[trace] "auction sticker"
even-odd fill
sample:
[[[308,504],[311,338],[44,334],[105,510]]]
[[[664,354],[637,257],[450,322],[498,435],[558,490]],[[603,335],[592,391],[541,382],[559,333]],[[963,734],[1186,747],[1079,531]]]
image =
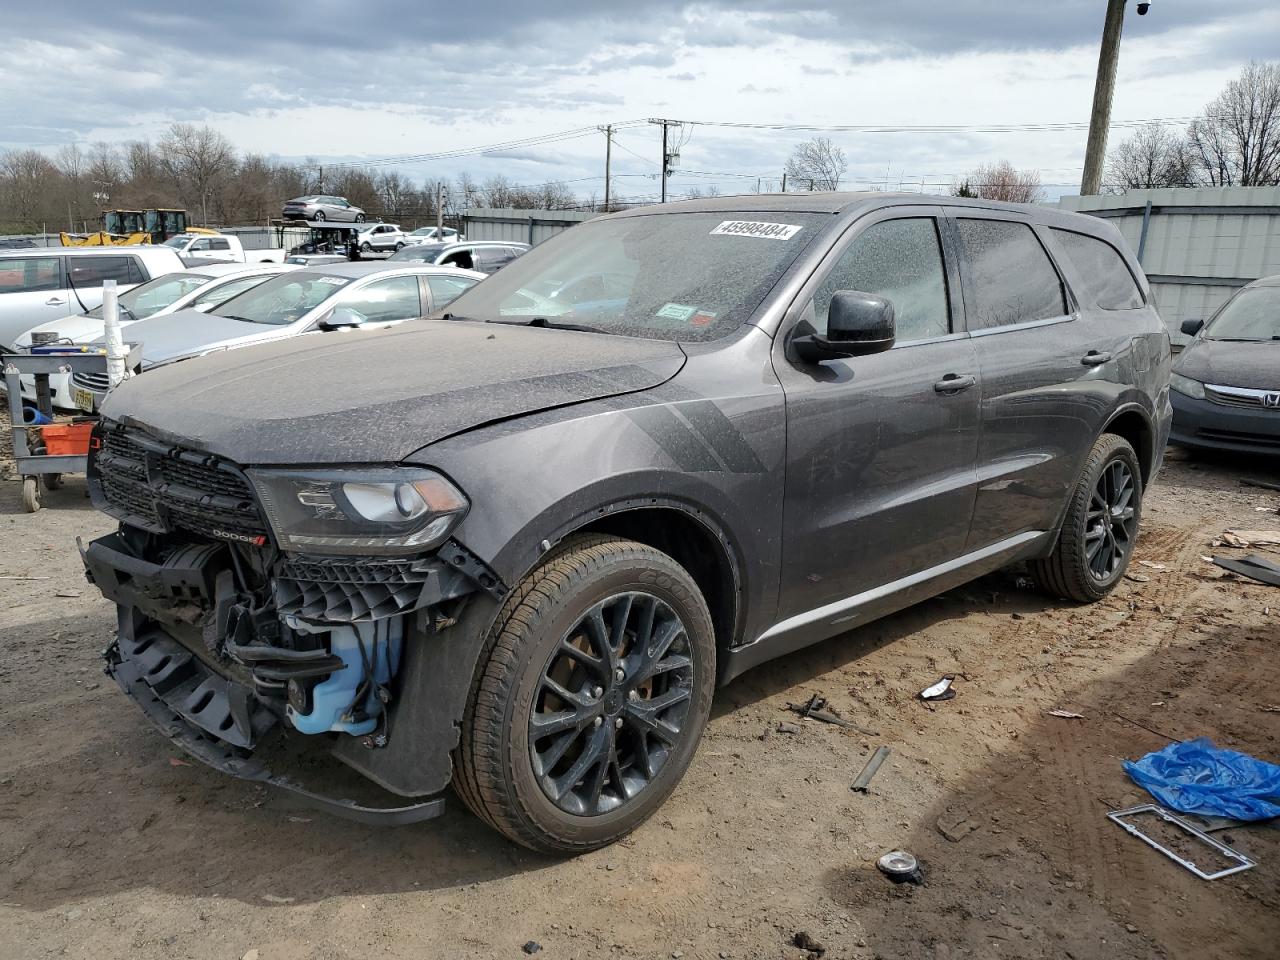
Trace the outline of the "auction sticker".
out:
[[[709,235],[719,235],[742,236],[762,239],[781,240],[788,240],[802,229],[802,225],[794,225],[781,223],[750,221],[722,221]]]
[[[349,282],[349,278],[341,278],[328,276],[325,276],[317,278],[317,282],[329,285],[340,286],[344,285]]]

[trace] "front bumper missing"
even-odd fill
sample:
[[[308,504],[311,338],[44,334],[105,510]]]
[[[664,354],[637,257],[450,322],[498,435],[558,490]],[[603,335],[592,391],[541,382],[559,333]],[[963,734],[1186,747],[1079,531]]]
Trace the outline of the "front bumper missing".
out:
[[[279,787],[332,814],[362,822],[389,825],[415,822],[441,815],[445,804],[440,796],[402,806],[380,808],[316,792],[271,769],[251,753],[273,735],[303,736],[284,729],[283,704],[258,695],[265,675],[306,675],[325,665],[334,670],[324,649],[294,650],[263,643],[260,634],[244,638],[247,646],[234,643],[235,625],[247,621],[228,614],[232,572],[227,546],[219,544],[179,547],[158,563],[142,558],[120,534],[112,534],[80,547],[88,578],[118,605],[119,630],[116,641],[106,650],[107,672],[169,739],[194,758],[238,778]],[[439,781],[413,791],[395,789],[394,777],[381,784],[404,796],[435,794],[445,785]],[[442,577],[433,574],[414,586],[419,596],[439,595]],[[340,751],[343,741],[358,739],[340,735],[332,744],[335,755],[358,769],[362,766]],[[445,567],[443,580],[455,589],[460,586]]]

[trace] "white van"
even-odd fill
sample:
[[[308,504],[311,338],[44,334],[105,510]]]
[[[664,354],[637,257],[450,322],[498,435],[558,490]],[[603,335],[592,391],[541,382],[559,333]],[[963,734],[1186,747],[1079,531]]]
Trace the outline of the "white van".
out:
[[[101,304],[103,280],[116,280],[118,290],[124,290],[158,276],[183,270],[184,264],[175,251],[165,246],[138,245],[113,247],[55,247],[0,250],[0,353],[12,351],[18,335],[48,321],[91,310]]]

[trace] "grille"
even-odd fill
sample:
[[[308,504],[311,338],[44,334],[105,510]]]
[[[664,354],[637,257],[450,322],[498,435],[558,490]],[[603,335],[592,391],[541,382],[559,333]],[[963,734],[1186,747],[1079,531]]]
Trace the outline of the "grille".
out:
[[[294,558],[281,563],[275,582],[277,605],[281,613],[295,613],[305,618],[338,621],[356,621],[376,619],[408,612],[419,606],[426,586],[438,565],[427,559],[362,559],[332,558],[301,560]]]
[[[249,483],[235,467],[218,458],[162,442],[144,434],[114,425],[103,425],[102,446],[95,459],[97,476],[105,499],[115,511],[150,529],[181,530],[221,539],[265,540],[267,530]]]
[[[1271,391],[1244,388],[1226,387],[1206,384],[1205,388],[1206,398],[1217,404],[1257,409],[1267,407],[1266,398]]]
[[[106,391],[109,387],[109,379],[106,373],[75,371],[72,375],[72,381],[74,385],[94,391]]]

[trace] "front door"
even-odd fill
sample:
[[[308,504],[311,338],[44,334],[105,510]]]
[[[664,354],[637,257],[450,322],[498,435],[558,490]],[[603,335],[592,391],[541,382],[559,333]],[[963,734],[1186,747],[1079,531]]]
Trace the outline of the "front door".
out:
[[[775,341],[774,363],[787,398],[787,437],[783,561],[778,618],[816,640],[856,625],[861,596],[953,560],[964,550],[974,501],[980,388],[975,351],[959,322],[958,275],[944,251],[937,207],[896,208],[858,221],[817,272]],[[838,290],[859,290],[888,298],[895,308],[897,345],[883,353],[806,365],[785,355],[789,326],[806,323],[823,332],[832,294]]]

